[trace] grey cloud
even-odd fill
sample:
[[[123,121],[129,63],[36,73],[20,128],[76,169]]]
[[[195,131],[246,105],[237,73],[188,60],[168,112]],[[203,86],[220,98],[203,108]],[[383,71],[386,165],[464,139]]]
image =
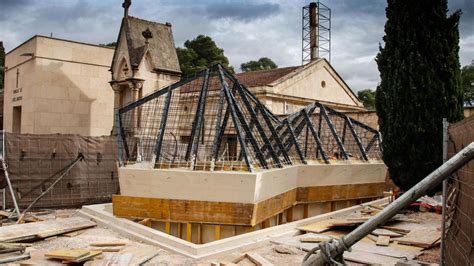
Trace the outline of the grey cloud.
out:
[[[249,21],[264,18],[277,13],[280,11],[280,6],[274,3],[270,3],[234,2],[226,2],[228,1],[211,4],[207,6],[205,10],[209,19],[216,19],[229,18],[238,20]]]

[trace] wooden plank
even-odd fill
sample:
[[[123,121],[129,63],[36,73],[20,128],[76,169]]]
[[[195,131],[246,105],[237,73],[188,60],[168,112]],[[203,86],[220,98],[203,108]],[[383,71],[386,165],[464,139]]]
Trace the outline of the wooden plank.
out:
[[[441,238],[441,231],[435,228],[428,228],[426,229],[417,229],[413,230],[405,236],[398,239],[397,240],[399,244],[411,245],[420,247],[424,248],[428,248],[432,246]]]
[[[388,256],[367,252],[365,251],[353,250],[350,252],[344,252],[344,258],[346,261],[350,261],[364,264],[369,265],[395,265],[400,259]]]
[[[84,256],[74,260],[65,260],[62,262],[66,264],[71,263],[80,263],[91,259],[103,253],[101,252],[103,251],[90,251],[88,255]]]
[[[247,203],[237,203],[221,202],[201,201],[183,200],[137,197],[117,195],[113,195],[112,201],[113,203],[113,215],[120,217],[143,219],[148,218],[166,222],[172,221],[179,222],[198,222],[203,223],[245,225],[250,225],[253,213],[253,204]]]
[[[340,200],[358,199],[369,198],[382,197],[385,187],[385,183],[362,183],[360,184],[330,185],[331,186],[318,186],[298,188],[297,201],[301,203],[304,202],[322,202]]]
[[[254,226],[262,222],[267,219],[276,215],[291,207],[296,203],[297,194],[297,189],[293,189],[291,190],[280,194],[271,198],[262,201],[255,204],[255,214],[251,225]]]
[[[64,260],[69,260],[71,261],[76,260],[82,257],[89,255],[90,251],[86,249],[56,249],[58,250],[53,250],[46,253],[45,256],[47,257]]]
[[[70,217],[72,218],[57,219],[25,224],[18,224],[0,227],[0,242],[16,242],[24,240],[32,240],[41,239],[65,233],[79,230],[96,226],[96,223],[80,217]]]
[[[89,244],[89,245],[95,247],[109,247],[120,246],[124,246],[127,244],[123,242],[94,242]]]
[[[377,239],[376,244],[378,246],[388,246],[390,243],[390,236],[384,235],[379,235]]]
[[[247,256],[255,265],[260,266],[267,266],[274,265],[271,263],[260,255],[256,253],[252,252],[250,252],[246,253]]]
[[[372,231],[372,234],[379,236],[399,237],[403,236],[403,234],[397,233],[387,229],[381,229],[379,228]]]
[[[317,243],[328,240],[331,238],[327,236],[314,236],[312,237],[304,237],[300,238],[300,242],[311,243]]]

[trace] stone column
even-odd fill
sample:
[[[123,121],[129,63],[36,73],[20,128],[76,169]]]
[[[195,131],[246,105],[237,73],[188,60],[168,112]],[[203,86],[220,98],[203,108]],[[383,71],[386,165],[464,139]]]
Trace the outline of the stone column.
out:
[[[135,80],[135,79],[129,82],[129,86],[132,92],[132,101],[134,102],[138,100],[139,98],[139,92],[143,85],[143,81],[141,80]],[[138,128],[139,124],[139,120],[140,108],[134,108],[132,112],[132,124],[134,128]]]
[[[113,127],[111,133],[113,135],[117,135],[118,131],[117,133],[116,115],[118,111],[118,110],[121,106],[120,107],[121,90],[119,84],[118,84],[114,82],[110,82],[111,87],[114,92],[114,110],[113,123]]]

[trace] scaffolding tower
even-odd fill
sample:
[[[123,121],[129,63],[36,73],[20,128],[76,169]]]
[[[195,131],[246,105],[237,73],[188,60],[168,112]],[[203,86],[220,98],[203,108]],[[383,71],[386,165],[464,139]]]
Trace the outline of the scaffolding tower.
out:
[[[331,59],[331,9],[319,1],[317,2],[311,2],[309,5],[302,8],[302,63],[303,65],[318,58],[326,58],[330,63]]]

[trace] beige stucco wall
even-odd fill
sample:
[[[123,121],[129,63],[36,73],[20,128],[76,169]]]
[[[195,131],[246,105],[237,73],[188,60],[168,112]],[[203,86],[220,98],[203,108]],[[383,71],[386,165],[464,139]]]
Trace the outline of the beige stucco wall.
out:
[[[128,196],[190,200],[244,203],[256,203],[298,187],[322,186],[348,184],[375,183],[385,183],[386,167],[382,162],[354,162],[327,164],[315,164],[288,166],[282,169],[275,169],[251,173],[247,172],[215,171],[193,171],[181,169],[145,169],[131,165],[119,169],[119,179],[121,195]]]
[[[93,136],[104,135],[109,135],[113,124],[113,92],[109,86],[110,74],[109,70],[114,50],[109,48],[40,36],[36,36],[6,55],[6,74],[4,114],[4,127],[6,131],[12,132],[12,112],[14,106],[22,106],[21,125],[21,133],[45,134],[56,133],[89,135]],[[20,72],[18,89],[22,92],[16,92],[16,72],[18,68]],[[33,53],[33,56],[20,56],[25,53]],[[13,101],[19,95],[23,99]]]

